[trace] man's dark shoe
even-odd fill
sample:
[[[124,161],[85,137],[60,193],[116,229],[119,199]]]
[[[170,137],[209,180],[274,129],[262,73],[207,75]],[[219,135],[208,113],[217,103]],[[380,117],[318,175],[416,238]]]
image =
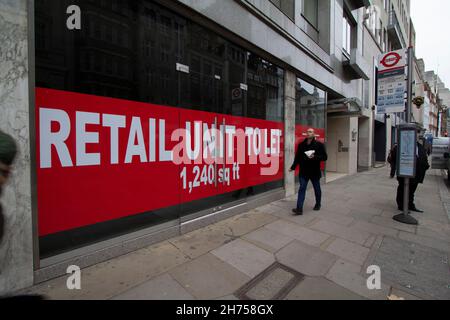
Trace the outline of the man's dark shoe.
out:
[[[321,209],[321,205],[320,204],[316,204],[313,210],[316,211],[320,211]]]
[[[297,215],[298,216],[303,215],[303,209],[300,209],[296,208],[298,209],[294,209],[291,211],[295,214],[293,215]]]
[[[410,210],[410,211],[420,213],[424,213],[424,211],[419,209],[415,207],[411,207]]]

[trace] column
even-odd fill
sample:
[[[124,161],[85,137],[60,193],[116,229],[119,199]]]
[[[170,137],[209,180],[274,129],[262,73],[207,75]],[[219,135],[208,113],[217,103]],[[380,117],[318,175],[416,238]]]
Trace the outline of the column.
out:
[[[295,156],[295,122],[296,110],[295,106],[296,102],[295,97],[295,92],[296,76],[293,72],[286,70],[285,75],[285,96],[284,135],[284,149],[285,153],[284,156],[285,184],[286,198],[295,194],[295,175],[289,171]]]
[[[27,0],[0,0],[0,126],[1,130],[13,136],[18,144],[20,151],[14,166],[11,178],[1,197],[5,219],[5,236],[0,244],[0,294],[12,293],[16,290],[31,286],[33,282],[33,254],[32,221],[30,163],[30,127],[28,37]]]

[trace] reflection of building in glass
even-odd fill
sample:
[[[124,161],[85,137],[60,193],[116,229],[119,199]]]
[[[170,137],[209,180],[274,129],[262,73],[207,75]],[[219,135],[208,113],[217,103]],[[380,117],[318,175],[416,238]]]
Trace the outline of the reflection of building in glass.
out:
[[[283,90],[282,83],[284,74],[283,70],[253,54],[249,54],[247,62],[248,64],[248,72],[247,76],[249,89],[248,116],[259,118],[263,118],[268,120],[281,121],[283,117],[279,105],[283,103]]]
[[[96,2],[90,1],[58,1],[56,2],[40,2],[36,7],[36,17],[39,27],[36,31],[36,44],[37,58],[36,63],[39,75],[36,86],[47,87],[65,90],[73,88],[80,92],[113,97],[129,98],[135,89],[135,80],[131,69],[135,67],[135,50],[136,42],[133,35],[134,24],[133,11],[127,1]],[[82,31],[68,31],[66,27],[66,15],[49,15],[48,12],[54,12],[54,6],[58,6],[63,13],[70,4],[76,4],[83,8]]]
[[[184,54],[184,50],[187,39],[187,24],[186,20],[163,8],[148,1],[136,1],[138,13],[138,24],[136,30],[138,37],[138,48],[137,53],[139,70],[135,73],[138,81],[139,100],[165,105],[177,105],[178,101],[177,93],[178,89],[177,72],[175,68],[177,62],[179,62]]]
[[[315,128],[325,128],[325,92],[310,84],[303,80],[297,79],[296,88],[296,124],[314,127]]]
[[[73,74],[69,71],[74,69],[73,56],[72,58],[67,54],[73,52],[73,45],[69,45],[73,40],[73,36],[67,35],[62,28],[65,23],[65,17],[62,15],[56,15],[52,14],[54,9],[64,13],[64,8],[68,6],[68,1],[63,0],[52,4],[53,10],[50,10],[50,2],[39,1],[35,9],[35,22],[36,42],[35,46],[36,50],[36,64],[37,68],[36,72],[39,76],[36,81],[36,86],[49,87],[56,89],[64,89],[69,83],[73,83]]]
[[[189,39],[187,45],[187,54],[184,58],[183,62],[189,65],[190,71],[189,75],[183,77],[182,86],[182,97],[181,102],[194,109],[216,112],[222,112],[224,105],[224,91],[227,85],[226,74],[224,74],[225,64],[225,56],[227,45],[224,39],[196,24],[188,23]]]
[[[226,114],[278,121],[283,121],[284,71],[273,64],[223,38],[218,34],[150,0],[130,1],[95,1],[83,0],[71,1],[66,0],[52,3],[58,7],[50,7],[50,2],[40,1],[36,3],[36,46],[37,86],[103,96],[133,100]],[[70,3],[82,7],[82,31],[70,31],[65,27],[66,15],[59,15]],[[177,71],[177,65],[186,66],[190,72]]]

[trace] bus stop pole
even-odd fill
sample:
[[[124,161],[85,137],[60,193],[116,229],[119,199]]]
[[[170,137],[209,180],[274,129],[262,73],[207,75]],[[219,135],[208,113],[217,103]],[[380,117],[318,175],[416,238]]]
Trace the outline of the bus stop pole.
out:
[[[413,73],[413,60],[414,52],[411,46],[408,50],[408,69],[407,92],[407,97],[406,116],[405,120],[406,120],[407,125],[412,125],[411,120],[412,95]],[[404,178],[404,189],[403,210],[403,214],[398,215],[394,217],[394,221],[395,220],[402,223],[413,225],[417,225],[418,221],[411,216],[410,217],[409,205],[410,183],[410,178]],[[415,140],[414,143],[418,143]],[[400,143],[400,141],[397,142]]]
[[[407,81],[407,95],[406,118],[406,123],[409,124],[411,123],[411,111],[412,100],[413,64],[413,47],[409,46],[407,53],[408,74]],[[410,182],[410,178],[404,178],[404,196],[403,207],[404,211],[403,212],[405,216],[409,216],[409,202]]]

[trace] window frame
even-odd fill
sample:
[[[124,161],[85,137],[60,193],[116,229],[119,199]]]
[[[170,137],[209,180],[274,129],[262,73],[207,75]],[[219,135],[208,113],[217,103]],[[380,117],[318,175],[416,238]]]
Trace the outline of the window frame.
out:
[[[306,21],[311,26],[318,31],[319,15],[318,3],[317,1],[319,0],[315,0],[316,6],[316,15],[315,20],[316,18],[316,23],[312,22],[305,12],[305,5],[307,0],[303,0],[302,3],[302,10],[301,12],[302,16]]]
[[[269,0],[269,2],[273,5],[288,18],[293,22],[295,23],[296,4],[296,1],[294,0],[289,0],[288,1],[292,1],[292,7],[293,5],[292,12],[292,16],[291,16],[283,10],[282,1],[287,1],[287,0],[279,0],[277,1],[281,4],[277,5],[275,1],[277,0]]]
[[[343,28],[342,33],[343,37],[342,42],[342,48],[343,52],[349,56],[351,55],[351,50],[355,48],[356,46],[355,32],[357,27],[357,24],[352,14],[348,9],[344,8],[343,12]],[[346,49],[348,48],[344,45],[348,42],[348,46],[349,50]],[[345,41],[344,36],[344,30],[345,32],[345,38],[347,38],[347,41]],[[347,31],[347,26],[349,27]],[[344,24],[345,20],[346,24]]]

